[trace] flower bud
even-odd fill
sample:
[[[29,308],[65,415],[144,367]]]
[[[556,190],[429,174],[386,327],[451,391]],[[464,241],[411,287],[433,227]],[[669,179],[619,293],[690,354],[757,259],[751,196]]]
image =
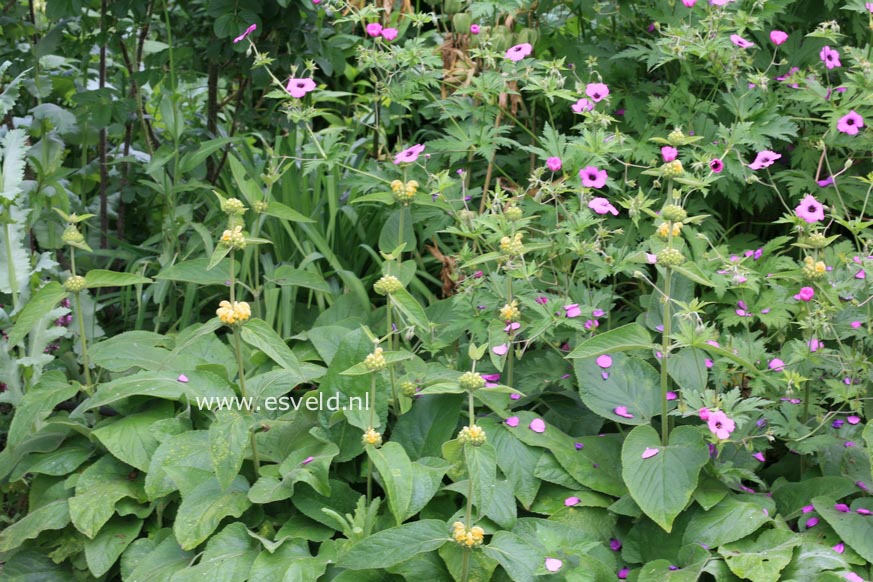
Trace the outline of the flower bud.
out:
[[[78,293],[86,288],[86,281],[84,277],[76,275],[73,275],[67,279],[64,283],[64,287],[66,291],[73,293]]]
[[[468,371],[459,378],[459,384],[462,389],[469,391],[474,391],[485,386],[485,379],[480,375],[474,372]]]

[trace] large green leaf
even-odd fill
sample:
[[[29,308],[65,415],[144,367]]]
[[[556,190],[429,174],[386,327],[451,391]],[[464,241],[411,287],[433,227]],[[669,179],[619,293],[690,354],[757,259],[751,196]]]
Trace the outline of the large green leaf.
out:
[[[36,538],[42,531],[63,529],[70,521],[70,513],[67,499],[61,499],[47,504],[32,511],[22,519],[5,528],[0,534],[0,552],[7,552],[18,547],[27,540]]]
[[[168,280],[195,283],[201,285],[219,285],[224,286],[229,279],[230,267],[230,259],[225,259],[216,265],[217,268],[208,269],[209,259],[204,257],[180,262],[165,268],[154,277],[159,280]],[[239,271],[240,264],[238,261],[233,264],[237,275]]]
[[[440,456],[442,443],[451,439],[456,427],[460,412],[461,397],[452,395],[435,395],[418,398],[412,408],[398,419],[393,428],[391,438],[402,445],[413,460],[423,456]]]
[[[869,510],[869,499],[858,500],[852,503],[852,511],[846,512],[840,512],[834,508],[835,502],[834,498],[829,496],[822,496],[813,498],[812,502],[817,513],[833,528],[843,541],[868,562],[873,562],[873,523],[868,516],[857,513],[854,509],[858,507],[863,507]]]
[[[145,396],[170,400],[188,400],[193,406],[199,397],[203,399],[226,397],[232,397],[234,394],[223,379],[215,374],[204,370],[186,371],[188,382],[179,382],[179,373],[143,371],[99,385],[93,396],[83,402],[70,415],[74,417],[79,416],[85,411],[114,403],[135,396]]]
[[[700,470],[709,460],[709,451],[699,432],[695,428],[680,426],[672,431],[668,446],[661,445],[660,438],[652,426],[637,426],[627,436],[622,449],[622,476],[633,499],[648,516],[669,533],[676,517],[687,505],[696,487]]]
[[[464,445],[464,456],[467,470],[472,483],[472,502],[478,511],[480,515],[485,515],[492,501],[497,481],[496,468],[496,454],[492,445],[487,443],[481,446]]]
[[[68,582],[73,579],[73,575],[68,568],[54,563],[46,554],[44,549],[25,549],[10,556],[3,565],[2,578],[3,582]]]
[[[210,539],[197,565],[186,568],[175,573],[169,582],[200,582],[208,580],[210,582],[236,582],[247,579],[250,570],[259,552],[259,548],[255,539],[250,536],[246,527],[243,523],[237,522],[229,525]]]
[[[7,434],[6,450],[11,449],[27,437],[38,432],[42,427],[43,422],[58,404],[74,397],[78,391],[76,387],[70,384],[61,372],[51,371],[43,375],[39,382],[33,386],[22,398],[17,407]]]
[[[293,222],[314,223],[315,220],[305,216],[289,207],[275,200],[269,200],[265,214]]]
[[[567,357],[572,358],[592,358],[604,354],[639,349],[649,350],[653,348],[652,340],[648,331],[638,323],[631,323],[609,331],[601,333],[579,343],[576,347]]]
[[[122,417],[93,431],[92,435],[98,439],[116,458],[144,472],[148,471],[152,457],[159,444],[158,440],[152,430],[152,425],[157,421],[173,417],[173,407],[171,403],[166,401],[158,401],[146,411]]]
[[[170,468],[190,469],[204,471],[211,471],[212,467],[209,444],[208,431],[190,431],[171,436],[161,443],[153,455],[145,480],[145,491],[150,501],[168,495],[179,488],[165,469]]]
[[[658,372],[647,362],[616,353],[612,358],[612,366],[605,370],[598,366],[594,359],[577,359],[574,364],[581,397],[586,406],[600,416],[619,423],[637,425],[649,424],[654,416],[661,414],[662,406]],[[625,407],[631,418],[616,414],[617,407]]]
[[[94,288],[111,287],[117,287],[150,283],[151,279],[134,273],[120,272],[98,269],[89,270],[85,277],[86,287],[90,289]]]
[[[483,547],[483,552],[488,556],[498,561],[512,580],[516,582],[528,582],[532,581],[539,566],[544,564],[546,557],[539,548],[528,541],[513,533],[505,531],[499,531],[492,536],[489,544]]]
[[[338,560],[337,566],[354,570],[362,570],[378,568],[387,568],[408,560],[418,554],[436,550],[449,540],[449,528],[445,521],[430,519],[413,522],[378,532],[348,547],[346,551]]]
[[[183,496],[182,502],[179,506],[173,528],[174,533],[182,549],[189,550],[196,547],[210,536],[218,526],[222,519],[229,516],[239,517],[251,504],[246,496],[250,486],[244,477],[238,475],[227,489],[223,489],[216,478],[207,479]]]
[[[706,512],[696,514],[687,527],[683,539],[685,544],[703,544],[709,547],[715,547],[738,540],[754,532],[763,525],[771,520],[769,516],[775,512],[775,505],[771,499],[763,496],[743,495],[729,495],[713,508]]]
[[[61,300],[67,296],[67,292],[60,283],[54,281],[45,285],[34,294],[17,316],[14,324],[8,335],[8,342],[10,346],[18,345],[40,320],[44,314],[58,306]]]
[[[731,571],[742,579],[754,582],[778,582],[780,578],[780,572],[790,563],[795,547],[801,543],[802,539],[799,535],[787,530],[770,529],[763,532],[755,539],[750,537],[733,543],[721,546],[717,551],[723,556]]]
[[[93,539],[104,525],[115,514],[115,504],[123,498],[130,497],[144,501],[140,478],[136,478],[136,472],[131,473],[131,468],[111,456],[105,455],[81,473],[76,485],[75,495],[68,500],[71,520],[74,526],[87,537]]]
[[[212,465],[222,490],[226,490],[238,475],[243,463],[248,446],[250,418],[235,410],[216,411],[216,419],[209,427],[209,442]]]
[[[327,282],[318,274],[313,272],[297,269],[287,265],[283,265],[276,268],[267,278],[272,281],[281,286],[289,286],[306,288],[326,293],[330,293],[331,289]]]
[[[250,319],[243,327],[241,334],[242,340],[263,352],[281,366],[286,369],[300,373],[300,366],[299,361],[287,345],[271,326],[261,319]]]
[[[96,577],[103,576],[113,565],[125,550],[138,535],[144,521],[133,517],[120,517],[112,520],[104,526],[94,539],[85,541],[85,559],[91,573]]]
[[[366,448],[368,456],[372,461],[379,472],[388,500],[389,507],[396,520],[398,526],[409,516],[407,514],[412,497],[413,485],[413,473],[412,464],[402,446],[393,442],[388,442],[378,449],[368,444]]]
[[[389,296],[391,304],[398,309],[408,322],[415,326],[418,330],[419,334],[424,334],[430,331],[430,325],[425,311],[414,297],[405,289],[400,289]]]
[[[189,565],[194,556],[192,552],[184,551],[172,535],[168,535],[155,547],[140,559],[136,563],[129,575],[125,578],[125,582],[152,582],[170,580],[173,574]]]
[[[534,474],[539,458],[543,455],[542,451],[527,445],[510,435],[507,430],[499,426],[490,418],[477,421],[486,432],[489,441],[495,449],[497,464],[511,485],[515,496],[525,508],[529,509],[533,503],[539,490],[541,482]]]

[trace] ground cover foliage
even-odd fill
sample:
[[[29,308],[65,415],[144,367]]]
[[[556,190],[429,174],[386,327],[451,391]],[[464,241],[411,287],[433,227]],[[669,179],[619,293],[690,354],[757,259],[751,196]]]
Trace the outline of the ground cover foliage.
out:
[[[870,389],[873,384],[873,252],[870,222],[873,4],[855,0],[462,1],[216,0],[170,1],[47,0],[6,3],[0,15],[0,230],[0,490],[3,496],[0,578],[5,580],[450,581],[870,580],[873,560]]]

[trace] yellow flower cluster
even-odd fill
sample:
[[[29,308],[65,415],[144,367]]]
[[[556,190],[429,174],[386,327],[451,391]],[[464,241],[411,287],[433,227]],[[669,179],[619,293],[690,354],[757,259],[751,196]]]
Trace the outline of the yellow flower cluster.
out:
[[[241,215],[245,213],[246,209],[244,205],[239,199],[235,198],[230,198],[226,200],[224,210],[229,215]]]
[[[524,253],[524,246],[522,242],[523,234],[519,232],[515,234],[512,238],[505,236],[500,240],[500,250],[505,254],[509,256],[519,256]]]
[[[810,256],[805,256],[803,271],[805,276],[810,279],[818,279],[822,277],[826,274],[827,268],[826,264],[822,261],[816,261]]]
[[[220,302],[220,306],[216,311],[217,315],[222,322],[228,325],[232,325],[236,323],[242,323],[248,320],[251,316],[251,310],[248,302],[238,302],[236,301],[232,302],[225,300]]]
[[[459,431],[458,440],[463,444],[469,443],[470,444],[477,447],[485,444],[487,438],[484,429],[478,425],[474,424],[470,426],[465,426]]]
[[[404,287],[398,278],[392,275],[385,275],[378,280],[374,285],[374,291],[381,295],[389,295],[395,293]]]
[[[382,445],[382,438],[381,434],[370,427],[363,433],[362,440],[363,445],[372,445],[377,448]]]
[[[373,353],[366,356],[364,363],[367,369],[372,372],[381,371],[386,367],[387,363],[383,353],[383,349],[380,347],[376,347]]]
[[[670,227],[668,222],[663,222],[658,226],[657,233],[659,237],[666,240],[670,232]],[[683,223],[679,222],[674,222],[672,226],[672,236],[677,238],[680,234]]]
[[[662,172],[665,177],[676,177],[681,175],[684,173],[684,169],[680,160],[673,160],[673,161],[666,163],[662,166]]]
[[[499,311],[501,319],[506,322],[510,322],[517,321],[520,316],[520,311],[518,307],[518,300],[513,300],[512,302],[504,305]]]
[[[231,248],[238,250],[244,249],[246,245],[245,237],[243,235],[241,226],[236,226],[231,230],[225,230],[220,239],[220,243]]]
[[[414,180],[410,180],[404,184],[401,180],[395,180],[391,182],[391,188],[395,198],[398,202],[406,204],[414,198],[419,186],[418,182]]]
[[[468,530],[466,528],[462,522],[456,521],[453,525],[453,531],[452,538],[460,545],[467,548],[479,547],[484,541],[484,530],[478,526],[474,526]]]

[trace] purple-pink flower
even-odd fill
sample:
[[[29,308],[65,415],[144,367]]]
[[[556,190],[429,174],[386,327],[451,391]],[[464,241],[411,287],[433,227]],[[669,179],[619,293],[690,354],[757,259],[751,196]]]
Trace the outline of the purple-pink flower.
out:
[[[690,8],[694,6],[696,4],[697,0],[682,0],[683,5],[686,7]]]
[[[591,98],[594,102],[598,102],[607,97],[610,92],[608,86],[602,83],[589,83],[586,87],[586,95]]]
[[[553,172],[559,172],[562,168],[562,160],[558,157],[552,157],[548,158],[546,162],[547,167]]]
[[[678,151],[675,147],[669,146],[663,146],[661,149],[661,154],[664,162],[671,162],[675,160],[678,155]]]
[[[601,197],[595,197],[588,203],[588,208],[600,215],[609,213],[615,216],[619,214],[618,210],[605,198]]]
[[[470,31],[472,35],[477,35],[479,34],[481,30],[479,25],[477,24],[472,24],[470,27]]]
[[[820,58],[828,69],[832,69],[841,66],[840,57],[839,52],[826,45],[821,50],[819,54]]]
[[[505,54],[506,58],[514,62],[518,62],[532,53],[532,45],[528,43],[523,43],[514,46],[507,50]]]
[[[381,31],[381,36],[386,40],[390,42],[394,40],[398,35],[398,30],[395,28],[383,28]]]
[[[579,175],[582,181],[583,186],[591,188],[601,188],[605,185],[607,178],[607,172],[596,167],[592,166],[588,166],[579,171]]]
[[[735,45],[741,48],[749,48],[755,45],[751,42],[743,38],[737,34],[731,34],[730,37],[731,42]]]
[[[816,200],[814,196],[807,194],[801,201],[799,205],[795,209],[795,214],[808,223],[814,223],[825,219],[824,208],[822,204]]]
[[[379,37],[382,32],[382,25],[378,23],[371,23],[366,25],[366,33],[371,37]]]
[[[723,440],[728,439],[736,427],[735,422],[731,419],[721,410],[708,413],[707,424],[709,429],[718,439]]]
[[[588,111],[594,110],[594,104],[586,98],[580,98],[576,103],[571,106],[571,109],[576,113],[582,113]]]
[[[776,371],[783,371],[785,364],[780,358],[775,358],[770,361],[768,365],[769,369]]]
[[[425,148],[425,144],[416,144],[397,154],[394,159],[394,164],[397,165],[403,163],[411,163],[416,161]]]
[[[244,32],[233,40],[234,44],[238,43],[245,39],[253,32],[257,29],[257,24],[251,24]]]
[[[581,311],[578,304],[570,304],[562,307],[565,311],[565,316],[568,318],[573,318],[581,316]]]
[[[748,167],[753,170],[756,170],[766,168],[772,165],[777,160],[781,158],[781,154],[769,150],[765,150],[758,153],[755,159]]]
[[[721,173],[724,168],[724,165],[721,159],[715,158],[710,161],[709,165],[711,170],[715,173]]]
[[[292,97],[301,98],[316,88],[316,84],[312,78],[291,78],[287,83],[286,90]]]
[[[858,134],[859,130],[865,126],[863,118],[858,113],[852,110],[849,113],[840,118],[837,124],[837,129],[841,132],[853,136]]]
[[[814,296],[815,292],[812,287],[802,287],[799,292],[800,293],[793,295],[794,299],[806,302],[809,302]]]
[[[788,36],[786,32],[779,30],[774,30],[770,32],[770,38],[771,42],[777,46],[783,44],[787,40]]]

